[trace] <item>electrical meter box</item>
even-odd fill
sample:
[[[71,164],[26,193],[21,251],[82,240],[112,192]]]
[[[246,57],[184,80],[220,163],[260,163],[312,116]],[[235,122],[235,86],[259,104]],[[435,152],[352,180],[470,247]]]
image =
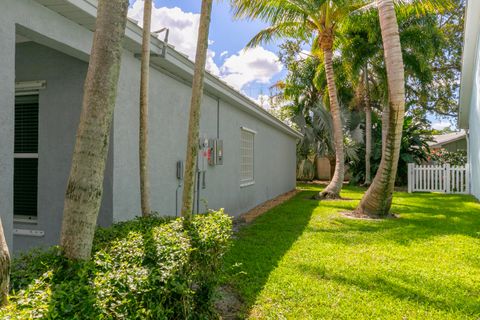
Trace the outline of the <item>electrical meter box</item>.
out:
[[[208,161],[209,165],[213,166],[216,165],[223,165],[223,140],[217,139],[209,139],[208,157]]]
[[[203,137],[204,138],[200,138],[199,145],[198,156],[197,160],[198,170],[199,172],[203,172],[207,170],[207,164],[209,161],[209,141],[207,138]]]
[[[178,180],[183,180],[184,170],[184,166],[183,161],[177,161],[176,170],[176,176]]]

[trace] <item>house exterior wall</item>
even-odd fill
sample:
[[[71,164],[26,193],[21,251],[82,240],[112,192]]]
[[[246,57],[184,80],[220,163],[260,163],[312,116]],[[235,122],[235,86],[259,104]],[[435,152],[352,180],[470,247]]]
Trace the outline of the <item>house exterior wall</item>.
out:
[[[479,127],[480,121],[480,48],[477,47],[475,67],[474,68],[474,80],[470,103],[469,132],[469,160],[471,168],[471,192],[478,199],[480,199],[480,125]],[[478,35],[480,35],[479,31]]]
[[[58,244],[63,204],[63,197],[71,159],[81,104],[82,84],[86,71],[93,33],[89,30],[32,0],[3,0],[0,16],[0,128],[0,213],[8,246],[15,251],[23,250],[32,246]],[[209,75],[205,87],[220,93],[220,98],[210,91],[205,94],[202,106],[201,133],[210,138],[218,137],[224,141],[224,165],[208,168],[206,176],[206,189],[202,189],[200,198],[208,202],[208,208],[224,207],[231,215],[237,215],[271,198],[295,188],[295,154],[296,136],[285,132],[258,111],[252,110],[248,103]],[[175,197],[178,185],[176,177],[176,162],[185,158],[188,111],[191,91],[188,79],[190,70],[188,64],[173,66],[179,55],[175,53],[165,64],[174,75],[152,68],[151,77],[150,128],[150,165],[153,209],[164,215],[175,215]],[[104,199],[99,223],[106,225],[111,222],[130,219],[140,214],[138,166],[138,132],[139,62],[131,51],[125,50],[123,56],[106,178]],[[18,80],[47,80],[47,89],[40,92],[39,171],[39,221],[37,225],[13,224],[13,164],[15,75]],[[255,130],[255,184],[240,188],[240,130],[242,126]],[[45,230],[44,238],[24,238],[13,235],[13,227]],[[16,33],[43,45],[24,43],[16,45],[15,39]],[[125,41],[131,49],[133,39]],[[15,58],[17,58],[17,69],[15,73]],[[179,202],[182,190],[178,189]],[[132,35],[132,29],[126,33]]]
[[[209,138],[217,138],[217,121],[218,123],[218,138],[223,139],[224,149],[224,164],[208,168],[206,174],[206,188],[200,190],[200,212],[205,211],[207,202],[209,209],[224,208],[229,214],[238,215],[259,204],[278,195],[295,188],[296,142],[294,138],[206,92],[202,101],[201,114],[200,135]],[[179,210],[182,192],[176,177],[176,162],[185,158],[191,88],[188,83],[152,68],[150,75],[149,139],[152,210],[156,211],[163,215],[175,215]],[[113,190],[114,216],[115,221],[127,220],[140,214],[140,202],[138,168],[138,133],[139,61],[130,53],[124,52],[115,116],[114,135],[115,145]],[[256,131],[254,147],[255,185],[240,188],[240,136],[242,125]]]
[[[52,47],[57,46],[63,50],[77,57],[87,59],[91,45],[92,33],[79,25],[45,8],[32,0],[3,0],[0,12],[0,37],[1,41],[0,52],[0,173],[0,212],[6,240],[11,250],[15,249],[13,243],[13,178],[14,122],[15,76],[15,68],[16,32],[23,32],[36,31],[28,34],[38,40],[44,40]]]
[[[443,148],[450,152],[455,152],[460,150],[465,151],[467,150],[467,142],[466,138],[459,140],[449,143],[442,145],[442,149]]]
[[[33,230],[42,230],[46,234],[42,237],[32,237],[20,235],[14,235],[14,242],[15,251],[23,251],[31,247],[48,246],[59,242],[64,203],[65,192],[74,148],[76,131],[79,122],[83,93],[83,85],[88,65],[87,63],[52,49],[33,42],[25,42],[16,45],[16,81],[45,80],[48,88],[39,91],[39,140],[38,181],[38,215],[36,224],[25,224],[14,222],[14,228]],[[99,225],[108,226],[112,221],[112,160],[110,156],[106,169],[104,185],[104,193],[98,221]]]

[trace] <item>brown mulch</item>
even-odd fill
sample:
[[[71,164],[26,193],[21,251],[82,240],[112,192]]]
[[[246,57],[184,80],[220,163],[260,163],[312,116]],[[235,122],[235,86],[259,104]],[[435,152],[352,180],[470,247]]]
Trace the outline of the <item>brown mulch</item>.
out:
[[[399,216],[395,214],[389,214],[388,216],[384,217],[374,217],[363,214],[359,214],[354,212],[355,211],[343,211],[345,212],[340,212],[341,215],[345,217],[350,219],[363,220],[379,221],[387,219],[394,219],[399,218]]]
[[[222,320],[234,320],[241,319],[240,312],[243,307],[243,302],[241,298],[231,286],[227,285],[223,285],[218,289],[217,293],[219,297],[214,304],[216,310],[218,314]]]
[[[241,215],[238,219],[245,223],[250,223],[259,216],[263,214],[273,208],[277,206],[290,199],[301,191],[301,190],[294,189],[275,198],[265,202],[255,207],[249,211]]]

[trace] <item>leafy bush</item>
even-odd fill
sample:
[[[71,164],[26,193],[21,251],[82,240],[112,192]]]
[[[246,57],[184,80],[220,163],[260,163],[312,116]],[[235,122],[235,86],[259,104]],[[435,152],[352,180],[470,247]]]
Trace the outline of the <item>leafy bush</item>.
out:
[[[395,184],[398,186],[403,186],[407,184],[408,180],[408,163],[414,163],[419,164],[428,161],[430,153],[428,142],[432,140],[431,130],[429,130],[428,125],[423,119],[419,119],[413,116],[405,116],[402,132],[402,137],[400,149],[400,153]],[[381,119],[373,114],[372,121],[373,125],[372,132],[372,147],[371,170],[372,179],[380,165],[382,150],[382,134]],[[354,185],[361,184],[365,181],[365,160],[363,156],[357,161],[353,161],[349,163],[352,174],[352,177],[349,182]],[[365,146],[363,146],[360,153],[365,155]]]
[[[468,163],[467,162],[467,152],[463,150],[459,150],[455,152],[452,152],[442,148],[438,150],[432,151],[431,156],[431,160],[437,164],[441,165],[448,164],[452,166],[463,166]]]
[[[231,234],[231,219],[221,211],[196,216],[187,224],[181,219],[172,220],[153,217],[120,223],[105,229],[98,229],[95,237],[93,257],[89,262],[74,262],[63,258],[57,246],[46,251],[37,251],[31,252],[15,260],[11,277],[12,289],[9,306],[0,311],[0,319],[189,319],[209,319],[216,316],[212,308],[213,294],[219,280],[223,256],[228,247]]]

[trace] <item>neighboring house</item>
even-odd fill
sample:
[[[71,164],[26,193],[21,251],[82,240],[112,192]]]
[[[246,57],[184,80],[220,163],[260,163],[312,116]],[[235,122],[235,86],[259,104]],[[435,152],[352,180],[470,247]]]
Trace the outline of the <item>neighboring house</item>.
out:
[[[468,155],[471,172],[471,191],[476,197],[480,199],[480,48],[479,44],[480,30],[480,1],[476,0],[468,0],[467,3],[465,27],[465,33],[460,98],[459,127],[467,130],[468,151]]]
[[[58,244],[62,218],[65,188],[68,178],[82,101],[84,79],[87,71],[96,14],[96,0],[3,0],[0,16],[0,212],[7,241],[11,250],[17,252],[33,247]],[[229,214],[238,215],[263,202],[295,188],[296,142],[301,135],[268,113],[242,94],[210,74],[206,74],[200,130],[206,144],[199,161],[195,211],[224,207]],[[152,209],[163,215],[174,215],[179,213],[182,185],[181,162],[185,158],[190,95],[194,64],[186,57],[152,36],[149,131],[150,163]],[[114,222],[131,219],[140,214],[138,147],[140,53],[142,29],[130,20],[127,25],[117,98],[104,183],[104,194],[98,221],[99,225],[106,226]],[[215,165],[209,164],[207,148],[215,143],[218,147]]]
[[[432,152],[437,150],[444,149],[450,152],[463,151],[467,151],[467,143],[466,132],[463,130],[460,131],[441,135],[433,135],[433,141],[429,142],[429,147]]]

